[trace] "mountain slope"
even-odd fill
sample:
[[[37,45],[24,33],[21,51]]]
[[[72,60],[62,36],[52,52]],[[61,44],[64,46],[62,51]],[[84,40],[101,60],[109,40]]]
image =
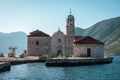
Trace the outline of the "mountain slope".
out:
[[[120,17],[116,17],[118,18],[113,18],[101,21],[97,23],[89,28],[85,29],[83,34],[84,36],[88,35],[93,37],[104,42],[105,42],[105,51],[108,53],[119,53],[120,55],[120,48],[118,49],[116,48],[118,48],[120,44],[119,40],[120,42],[119,37],[120,39]]]
[[[7,55],[10,51],[9,51],[8,47],[13,46],[13,47],[17,47],[16,53],[19,54],[21,54],[23,50],[26,50],[27,48],[27,37],[26,36],[28,35],[23,32],[13,32],[11,33],[0,33],[0,52],[2,52]]]
[[[78,36],[82,36],[84,31],[84,29],[77,27],[75,29],[75,35]]]
[[[105,49],[107,53],[112,54],[112,53],[116,54],[120,54],[120,38],[119,38],[111,44],[106,45]]]
[[[105,38],[112,33],[116,32],[117,29],[120,28],[120,17],[116,17],[118,18],[113,18],[101,21],[102,22],[99,22],[87,29],[85,31],[83,35],[87,35],[90,34],[88,35],[93,36],[98,39],[104,41]]]

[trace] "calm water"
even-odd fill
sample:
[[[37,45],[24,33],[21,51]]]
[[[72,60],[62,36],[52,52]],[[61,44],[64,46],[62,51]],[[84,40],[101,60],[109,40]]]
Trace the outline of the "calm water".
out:
[[[0,80],[120,80],[120,56],[114,56],[114,58],[113,63],[109,64],[99,65],[86,66],[70,67],[47,67],[43,64],[45,63],[32,63],[17,65],[11,67],[11,71],[7,71],[7,72],[0,73]]]

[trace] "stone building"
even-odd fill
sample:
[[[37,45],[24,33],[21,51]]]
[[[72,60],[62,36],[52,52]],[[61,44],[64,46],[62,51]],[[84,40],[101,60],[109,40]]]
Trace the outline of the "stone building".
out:
[[[51,40],[49,35],[41,31],[37,30],[32,32],[31,32],[29,36],[28,34],[28,56],[40,56],[44,54],[45,55],[49,53],[50,53],[50,48],[51,50],[50,45],[51,42],[49,41]]]
[[[31,33],[30,34],[28,37],[28,55],[31,56],[38,56],[40,55],[49,53],[51,55],[57,56],[58,53],[62,53],[64,57],[68,57],[72,55],[74,55],[76,57],[86,57],[99,58],[103,58],[104,52],[103,54],[104,50],[104,43],[101,42],[89,36],[75,36],[75,21],[74,17],[71,13],[70,11],[70,13],[67,17],[66,22],[66,34],[65,34],[61,31],[60,30],[60,29],[56,32],[50,37],[49,35],[42,32],[38,30],[35,31]]]
[[[89,36],[75,36],[74,42],[73,46],[74,44],[74,56],[77,57],[84,57],[99,58],[103,58],[104,56],[104,51],[103,53],[104,49],[104,43],[97,40]]]
[[[74,21],[74,17],[75,16],[71,15],[71,11],[69,16],[68,14],[68,16],[66,20],[66,29],[65,42],[65,47],[64,45],[65,51],[64,50],[65,56],[68,56],[66,57],[70,56],[74,53],[73,50],[73,42],[75,35],[75,27],[74,23],[75,19]]]
[[[73,42],[75,34],[74,27],[75,29],[74,23],[74,19],[73,14],[72,16],[70,12],[70,16],[69,14],[66,20],[66,35],[62,32],[59,30],[55,33],[53,35],[51,38],[51,54],[54,54],[55,55],[62,52],[63,56],[66,56],[67,57],[72,55],[73,53]]]
[[[59,30],[53,34],[51,38],[51,52],[53,56],[57,56],[58,53],[63,53],[64,51],[64,47],[62,46],[66,43],[64,42],[65,40],[65,34]]]

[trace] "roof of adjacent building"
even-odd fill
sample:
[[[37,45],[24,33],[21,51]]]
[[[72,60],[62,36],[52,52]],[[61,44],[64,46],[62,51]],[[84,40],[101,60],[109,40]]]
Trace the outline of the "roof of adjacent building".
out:
[[[89,36],[75,36],[74,40],[74,44],[100,44],[104,45],[104,43],[100,41]]]
[[[27,36],[29,37],[30,36],[40,36],[45,37],[49,37],[49,35],[41,31],[37,30],[34,31],[30,33],[31,34]]]

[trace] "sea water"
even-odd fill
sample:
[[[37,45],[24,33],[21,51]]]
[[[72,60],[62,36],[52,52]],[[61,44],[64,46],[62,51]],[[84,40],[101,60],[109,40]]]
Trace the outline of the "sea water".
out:
[[[46,67],[44,63],[30,63],[17,65],[11,66],[11,70],[6,72],[0,73],[0,80],[120,80],[120,56],[112,56],[114,57],[113,62],[109,64],[95,65],[86,66],[68,67]]]

